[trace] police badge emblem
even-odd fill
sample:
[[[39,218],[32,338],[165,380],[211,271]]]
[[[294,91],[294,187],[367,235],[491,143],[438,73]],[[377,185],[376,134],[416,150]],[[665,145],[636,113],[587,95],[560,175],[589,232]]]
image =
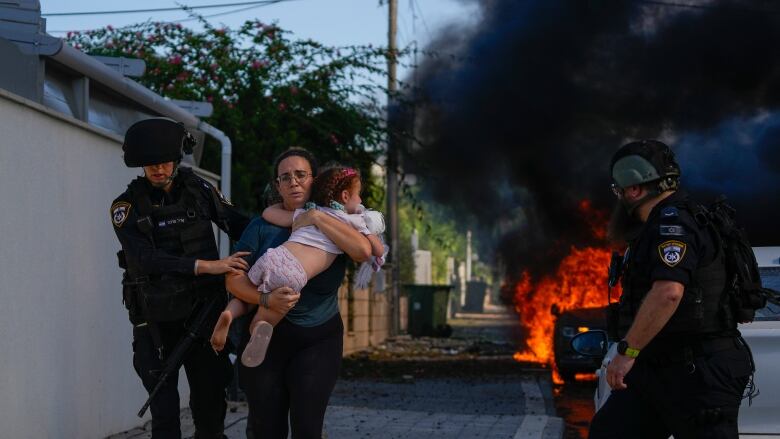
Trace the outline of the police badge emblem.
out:
[[[671,240],[672,241],[667,241],[659,245],[659,254],[662,261],[663,262],[670,267],[673,267],[683,260],[687,246],[685,243],[679,241]]]
[[[116,228],[121,227],[128,217],[131,206],[128,202],[121,201],[113,204],[110,210],[111,212],[112,222]]]

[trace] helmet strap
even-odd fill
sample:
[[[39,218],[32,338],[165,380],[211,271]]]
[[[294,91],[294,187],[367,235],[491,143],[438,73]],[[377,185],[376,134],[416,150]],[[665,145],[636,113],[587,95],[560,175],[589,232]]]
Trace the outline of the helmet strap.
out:
[[[174,162],[173,171],[166,184],[166,185],[172,183],[176,176],[178,175],[180,160]]]

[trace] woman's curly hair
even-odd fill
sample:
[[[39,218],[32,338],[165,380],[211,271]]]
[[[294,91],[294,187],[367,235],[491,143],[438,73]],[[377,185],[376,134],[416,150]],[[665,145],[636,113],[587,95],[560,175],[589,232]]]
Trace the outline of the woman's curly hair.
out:
[[[342,203],[338,195],[345,190],[350,190],[357,181],[361,178],[359,170],[353,168],[341,166],[335,166],[320,172],[313,182],[312,187],[311,200],[318,205],[328,207],[333,200]]]

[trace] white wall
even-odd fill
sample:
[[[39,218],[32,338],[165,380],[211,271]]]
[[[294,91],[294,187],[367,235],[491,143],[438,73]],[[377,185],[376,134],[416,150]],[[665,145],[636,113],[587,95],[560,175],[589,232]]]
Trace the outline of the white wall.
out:
[[[429,285],[432,283],[432,253],[427,250],[414,250],[413,254],[415,267],[414,274],[414,284]]]
[[[111,202],[139,172],[123,166],[120,138],[90,128],[74,119],[58,117],[42,107],[0,91],[0,281],[0,436],[19,438],[99,438],[129,429],[142,423],[135,415],[147,396],[132,368],[131,327],[121,300],[121,270],[117,267],[115,253],[120,248],[110,223],[109,210]],[[182,392],[184,406],[187,386]]]

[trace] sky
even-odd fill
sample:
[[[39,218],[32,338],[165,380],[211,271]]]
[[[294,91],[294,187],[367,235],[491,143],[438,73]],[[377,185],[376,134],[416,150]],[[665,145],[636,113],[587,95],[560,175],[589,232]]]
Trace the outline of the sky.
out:
[[[387,45],[388,11],[387,4],[381,5],[379,0],[286,0],[279,3],[221,16],[209,18],[211,24],[236,27],[248,19],[258,18],[265,22],[276,22],[281,28],[291,31],[296,37],[313,39],[328,45],[341,45],[364,44]],[[416,41],[421,48],[441,29],[456,23],[467,23],[477,17],[478,6],[476,1],[460,0],[398,0],[398,46],[403,47]],[[165,12],[57,17],[46,17],[48,32],[56,36],[62,36],[64,31],[93,29],[111,25],[115,27],[145,21],[169,21],[187,19],[187,14],[182,11]],[[100,1],[96,0],[41,0],[41,11],[44,16],[49,13],[176,7],[178,2],[170,0]],[[178,0],[179,3],[191,6],[241,2],[247,0]],[[220,9],[203,9],[196,11],[205,16],[247,8],[234,6]],[[184,21],[183,25],[196,26],[198,23]],[[400,71],[398,76],[403,77],[405,72]]]

